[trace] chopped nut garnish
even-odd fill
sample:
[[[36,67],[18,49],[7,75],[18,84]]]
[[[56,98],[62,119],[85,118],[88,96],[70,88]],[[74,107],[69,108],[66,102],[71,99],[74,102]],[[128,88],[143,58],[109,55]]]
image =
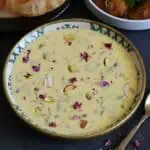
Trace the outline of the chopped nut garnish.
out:
[[[68,70],[71,72],[77,72],[78,70],[75,65],[68,65]]]
[[[54,97],[49,97],[51,96],[47,97],[43,100],[46,102],[51,103],[55,103],[56,101]]]
[[[32,75],[30,73],[27,73],[27,74],[23,76],[27,79],[29,79]]]
[[[93,99],[92,98],[92,94],[88,92],[87,94],[86,92],[86,98],[89,100]]]
[[[44,47],[46,45],[42,44],[41,45],[40,43],[38,48],[40,49]]]
[[[107,56],[104,60],[103,64],[105,65],[103,66],[107,66],[108,64],[108,60]]]
[[[63,92],[66,93],[70,91],[72,91],[76,89],[77,87],[74,85],[68,85],[64,88]]]
[[[45,61],[47,58],[47,57],[46,53],[43,53],[42,57]]]
[[[80,120],[80,128],[84,129],[86,126],[88,122],[89,121],[84,120]]]

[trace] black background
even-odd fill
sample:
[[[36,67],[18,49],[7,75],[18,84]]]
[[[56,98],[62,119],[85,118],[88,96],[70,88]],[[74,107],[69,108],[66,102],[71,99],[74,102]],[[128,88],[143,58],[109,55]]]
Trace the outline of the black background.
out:
[[[112,140],[112,148],[116,147],[120,142],[128,133],[134,125],[138,122],[140,118],[144,113],[144,102],[133,117],[123,126],[119,129],[108,135],[104,137],[99,137],[87,140],[75,140],[75,141],[60,139],[53,139],[43,135],[35,131],[25,124],[18,118],[14,114],[9,105],[3,91],[2,84],[2,74],[3,68],[6,58],[12,47],[26,32],[20,32],[14,31],[16,32],[0,32],[0,65],[1,73],[0,108],[0,150],[100,150],[100,148],[109,149],[109,147],[104,147],[105,140],[110,139]],[[147,87],[147,94],[150,87],[150,30],[144,31],[127,31],[119,30],[123,33],[132,41],[139,50],[143,58],[147,71],[148,82]],[[85,18],[95,20],[97,20],[88,10],[85,6],[83,0],[73,0],[72,4],[66,12],[60,17],[57,19],[68,18]],[[140,150],[150,150],[150,120],[147,120],[134,138],[135,139],[140,140],[141,144]],[[127,150],[133,150],[131,143]],[[1,24],[1,19],[0,22]]]

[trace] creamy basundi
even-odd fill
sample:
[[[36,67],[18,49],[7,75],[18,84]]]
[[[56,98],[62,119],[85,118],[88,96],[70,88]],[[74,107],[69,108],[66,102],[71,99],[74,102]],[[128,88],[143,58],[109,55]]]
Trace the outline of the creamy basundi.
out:
[[[89,133],[93,133],[97,131],[104,131],[124,116],[133,103],[137,88],[137,74],[135,66],[130,55],[125,48],[110,38],[106,36],[90,30],[82,29],[68,29],[60,31],[52,31],[40,37],[32,43],[28,45],[18,57],[14,65],[12,74],[13,92],[14,97],[26,115],[38,125],[51,131],[54,131],[59,134],[66,135],[82,135]]]

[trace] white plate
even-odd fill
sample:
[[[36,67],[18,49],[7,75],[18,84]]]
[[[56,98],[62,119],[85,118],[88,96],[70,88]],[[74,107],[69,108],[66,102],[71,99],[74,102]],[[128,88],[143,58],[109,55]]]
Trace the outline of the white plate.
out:
[[[121,29],[132,30],[143,30],[150,29],[150,19],[138,20],[132,20],[121,18],[116,17],[109,14],[104,11],[97,6],[94,2],[94,0],[85,0],[85,3],[90,11],[98,18],[106,23],[107,23],[113,26]]]

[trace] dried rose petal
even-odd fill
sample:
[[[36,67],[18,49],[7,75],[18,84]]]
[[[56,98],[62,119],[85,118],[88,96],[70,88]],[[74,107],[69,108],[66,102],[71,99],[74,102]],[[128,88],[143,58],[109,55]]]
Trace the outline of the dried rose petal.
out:
[[[42,94],[40,95],[39,96],[40,99],[45,99],[46,97],[47,96]]]
[[[80,128],[83,128],[81,129],[85,128],[88,122],[89,121],[84,120],[80,120]]]
[[[29,61],[29,57],[25,56],[24,56],[22,60],[23,60],[23,63],[28,63]]]
[[[110,146],[112,145],[112,141],[110,140],[106,140],[104,144],[105,147]]]
[[[73,105],[73,107],[76,111],[77,109],[80,110],[81,109],[82,105],[83,104],[76,101]]]
[[[24,63],[28,63],[29,61],[29,56],[31,52],[31,50],[27,50],[27,55],[22,58],[23,62]]]
[[[136,140],[132,143],[134,150],[140,149],[139,148],[141,144],[139,141],[140,140]]]
[[[56,128],[57,127],[56,122],[52,122],[49,124],[49,128],[50,127]]]
[[[110,50],[112,47],[112,43],[104,43],[104,46],[108,49]]]
[[[70,81],[69,79],[70,83],[75,84],[73,83],[78,81],[77,80],[74,76],[72,79],[71,77]]]
[[[86,61],[84,62],[88,62],[88,61],[90,57],[88,53],[86,52],[82,52],[84,53],[80,53],[81,60],[82,59]]]
[[[35,72],[39,72],[40,70],[40,64],[37,66],[32,66],[32,70]]]
[[[98,83],[100,87],[105,88],[103,87],[108,87],[110,85],[109,82],[105,81],[101,81]]]
[[[72,120],[80,120],[80,117],[76,115],[75,114],[72,118]]]

